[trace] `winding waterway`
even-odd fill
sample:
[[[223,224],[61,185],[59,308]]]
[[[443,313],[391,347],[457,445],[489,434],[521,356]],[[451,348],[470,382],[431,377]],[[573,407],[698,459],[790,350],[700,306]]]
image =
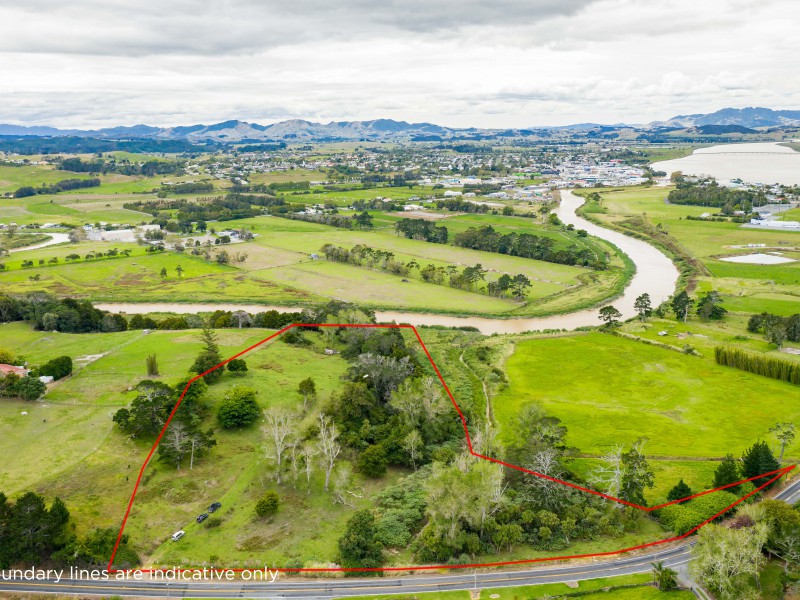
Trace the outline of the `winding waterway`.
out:
[[[584,201],[570,191],[564,190],[561,194],[561,203],[556,212],[561,221],[612,243],[629,256],[636,266],[636,272],[621,296],[612,302],[626,319],[636,315],[633,305],[636,297],[646,292],[650,295],[653,306],[657,306],[673,294],[679,274],[677,269],[666,255],[654,247],[642,241],[596,225],[577,215],[576,211]],[[473,326],[485,334],[505,334],[548,329],[574,329],[578,327],[599,325],[598,309],[589,309],[571,313],[535,318],[513,318],[459,317],[438,314],[391,311],[376,311],[376,318],[382,322],[394,321],[416,325],[438,325],[450,327]],[[130,314],[154,312],[193,313],[217,310],[242,310],[253,313],[274,310],[281,312],[297,311],[300,307],[288,307],[227,303],[96,303],[97,308]]]

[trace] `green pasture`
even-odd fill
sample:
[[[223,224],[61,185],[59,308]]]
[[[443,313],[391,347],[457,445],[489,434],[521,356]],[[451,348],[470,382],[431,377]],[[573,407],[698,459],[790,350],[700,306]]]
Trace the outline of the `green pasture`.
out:
[[[793,385],[718,365],[709,357],[698,357],[604,334],[594,333],[549,339],[536,339],[519,342],[514,353],[505,365],[511,385],[493,400],[494,410],[503,437],[511,436],[513,420],[525,404],[538,401],[552,414],[560,418],[569,429],[567,442],[584,452],[601,455],[617,444],[629,445],[642,436],[648,437],[645,453],[678,459],[685,457],[720,457],[729,452],[739,455],[754,442],[769,437],[768,429],[778,421],[795,420],[800,416],[800,397]],[[790,456],[798,456],[800,444],[796,442],[787,451]],[[581,373],[595,376],[576,377]]]

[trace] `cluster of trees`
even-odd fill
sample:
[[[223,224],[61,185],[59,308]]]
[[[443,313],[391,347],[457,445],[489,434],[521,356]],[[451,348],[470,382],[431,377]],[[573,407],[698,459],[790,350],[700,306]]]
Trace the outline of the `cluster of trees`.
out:
[[[428,283],[444,285],[446,280],[448,286],[499,297],[510,296],[520,301],[526,298],[533,284],[525,274],[509,275],[504,273],[496,281],[492,281],[479,288],[479,283],[485,280],[488,270],[483,268],[481,264],[465,267],[461,271],[454,265],[444,267],[431,264],[422,266],[414,260],[404,263],[395,259],[394,253],[359,244],[349,249],[326,243],[320,250],[328,260],[379,270],[405,277],[410,275],[413,270],[418,270],[420,279]]]
[[[254,152],[270,152],[282,149],[286,147],[286,142],[275,142],[277,143],[261,144],[251,144],[238,147],[236,150],[241,153]],[[256,184],[260,186],[264,184]]]
[[[454,245],[467,248],[492,252],[562,264],[586,266],[603,270],[606,266],[605,262],[587,248],[580,248],[574,244],[565,249],[556,249],[556,243],[553,239],[530,234],[520,233],[499,234],[493,227],[487,225],[479,227],[472,227],[455,235],[453,241]]]
[[[301,212],[306,208],[301,205],[299,211],[290,214],[282,215],[297,220],[322,224],[345,229],[373,229],[373,217],[368,212],[364,211],[347,216],[344,216],[337,213],[311,213]]]
[[[0,376],[0,396],[18,398],[27,401],[32,401],[37,399],[45,393],[46,387],[33,372],[21,377],[14,373],[9,373],[4,377]]]
[[[157,175],[176,174],[183,174],[183,161],[163,160],[150,160],[139,163],[133,163],[127,160],[118,161],[115,159],[105,160],[101,158],[97,158],[90,160],[84,160],[79,157],[61,158],[56,163],[57,168],[61,170],[83,173],[117,173],[122,175],[152,177]]]
[[[57,331],[68,333],[110,332],[127,330],[127,320],[119,314],[114,314],[94,308],[90,301],[67,298],[59,299],[42,292],[33,292],[23,296],[10,296],[0,295],[0,322],[29,321],[36,330]]]
[[[795,384],[800,386],[800,363],[775,357],[752,353],[738,348],[719,346],[715,348],[715,360],[718,364],[735,368]]]
[[[156,152],[173,154],[186,152],[197,153],[220,151],[221,146],[213,143],[206,143],[202,145],[197,145],[181,140],[157,140],[143,139],[121,140],[102,139],[72,136],[44,137],[14,137],[0,139],[0,151],[23,155],[46,154],[61,154],[65,153],[78,154],[119,151],[146,153]]]
[[[721,186],[713,179],[691,182],[680,176],[676,178],[676,189],[669,191],[668,202],[674,204],[716,207],[721,208],[724,214],[732,214],[734,210],[741,210],[749,214],[753,207],[763,206],[768,203],[768,198],[762,190],[756,191],[737,189]]]
[[[766,441],[758,441],[745,451],[739,461],[731,454],[727,454],[715,471],[711,488],[727,488],[723,490],[658,510],[659,519],[677,534],[681,535],[690,531],[711,517],[720,514],[719,519],[726,516],[733,511],[723,512],[726,507],[731,505],[744,493],[766,484],[768,489],[776,483],[767,483],[775,476],[774,472],[780,469],[785,449],[792,443],[796,436],[796,426],[790,422],[778,422],[770,430],[780,446],[780,455],[776,458]],[[693,495],[693,491],[682,480],[668,494],[668,501],[679,500]],[[733,484],[750,478],[752,481],[737,485]],[[758,477],[767,473],[774,474]]]
[[[252,195],[236,193],[230,193],[223,197],[203,198],[198,201],[183,199],[140,201],[125,203],[124,208],[150,213],[154,216],[169,219],[168,211],[177,211],[176,218],[178,225],[178,230],[182,230],[181,223],[202,222],[213,220],[224,221],[254,217],[262,215],[265,208],[269,211],[286,207],[286,203],[283,199],[268,195]],[[206,228],[197,228],[202,231]]]
[[[448,229],[444,226],[437,226],[434,222],[423,219],[415,219],[405,218],[395,223],[395,231],[409,239],[424,240],[428,242],[446,244],[448,240]]]
[[[409,275],[411,267],[395,259],[393,253],[361,244],[357,244],[350,249],[329,244],[325,244],[319,251],[325,255],[326,259],[331,261],[351,264],[377,270],[385,271],[396,275],[405,276]]]
[[[58,565],[85,566],[106,566],[117,539],[117,531],[113,529],[95,529],[82,539],[78,538],[69,526],[70,514],[65,504],[56,497],[48,508],[45,498],[33,492],[25,493],[13,502],[0,491],[0,568],[6,569],[15,565],[27,565],[49,563]],[[115,565],[125,569],[139,564],[139,557],[127,546],[128,538],[124,535],[116,556]]]
[[[778,348],[782,347],[784,341],[796,342],[800,341],[800,314],[795,314],[788,317],[784,317],[764,312],[763,313],[751,316],[747,325],[747,330],[752,333],[762,333],[766,341],[775,344]]]
[[[91,178],[87,179],[68,179],[62,180],[50,185],[44,184],[38,187],[28,186],[23,186],[17,189],[13,195],[16,198],[22,198],[36,195],[51,194],[55,194],[69,190],[96,187],[101,186],[101,180],[98,178]]]
[[[397,201],[386,201],[382,198],[374,198],[370,199],[357,199],[353,201],[352,206],[355,210],[361,211],[370,210],[378,210],[390,212],[395,211],[395,212],[404,210],[404,203]]]
[[[397,417],[390,410],[401,410],[402,420],[394,422],[397,430],[381,441],[390,464],[404,456],[393,454],[394,439],[403,436],[406,465],[416,451],[414,465],[417,471],[383,492],[372,509],[355,512],[339,542],[339,563],[350,568],[377,567],[384,563],[384,551],[411,547],[420,562],[468,563],[478,554],[504,552],[521,543],[541,550],[561,550],[576,540],[587,540],[608,535],[617,536],[635,526],[638,511],[626,510],[548,479],[502,469],[499,465],[463,453],[456,419],[450,407],[431,400],[425,380],[411,376],[388,395],[389,424]],[[476,452],[501,458],[551,478],[581,482],[565,465],[573,451],[565,445],[567,431],[560,420],[548,414],[536,403],[524,408],[504,449],[497,443],[491,430],[481,427],[472,434]],[[623,453],[622,449],[597,471],[598,486],[610,486],[617,496],[642,504],[644,488],[652,486],[653,473],[643,455],[640,442]],[[364,448],[362,459],[374,444],[364,446],[364,431],[374,427],[369,413],[353,423],[340,414],[338,423],[347,423],[346,445]],[[426,427],[432,420],[450,424],[452,435],[428,441]],[[375,411],[380,403],[361,404]],[[424,438],[414,443],[415,432]]]

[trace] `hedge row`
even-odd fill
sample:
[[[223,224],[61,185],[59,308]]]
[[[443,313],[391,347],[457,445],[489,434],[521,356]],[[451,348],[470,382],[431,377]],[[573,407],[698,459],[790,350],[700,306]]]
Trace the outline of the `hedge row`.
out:
[[[774,357],[750,353],[736,348],[726,347],[715,347],[715,359],[718,364],[731,367],[798,385],[800,385],[800,362],[795,362]]]

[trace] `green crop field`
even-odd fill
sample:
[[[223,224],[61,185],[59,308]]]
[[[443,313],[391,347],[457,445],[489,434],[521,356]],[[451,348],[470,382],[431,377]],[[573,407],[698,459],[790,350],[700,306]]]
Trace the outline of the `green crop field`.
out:
[[[640,436],[647,436],[646,454],[679,459],[685,457],[720,457],[729,452],[739,454],[755,441],[767,437],[769,429],[776,421],[800,418],[800,396],[791,384],[716,365],[712,359],[693,356],[607,335],[594,334],[522,341],[505,364],[511,386],[494,400],[494,410],[502,429],[501,436],[508,436],[515,416],[526,403],[539,402],[552,414],[560,418],[569,429],[568,442],[586,453],[603,454],[616,444],[630,445]],[[800,443],[796,442],[786,452],[793,457],[800,453]],[[598,377],[575,377],[575,373],[596,373]]]

